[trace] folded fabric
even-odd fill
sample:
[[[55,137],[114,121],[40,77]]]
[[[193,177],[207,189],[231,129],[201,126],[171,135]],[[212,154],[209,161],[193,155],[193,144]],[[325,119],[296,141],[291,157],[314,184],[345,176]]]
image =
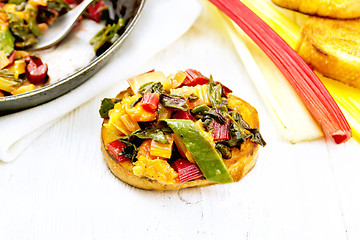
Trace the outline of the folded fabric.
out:
[[[79,87],[73,90],[65,95],[50,102],[28,110],[0,117],[0,130],[1,134],[0,143],[0,160],[6,162],[12,161],[40,135],[60,118],[79,106],[120,81],[120,80],[132,75],[138,68],[158,52],[168,46],[188,30],[199,16],[201,9],[201,5],[195,0],[147,0],[145,4],[143,12],[137,24],[133,30],[120,48],[103,68],[87,81]]]

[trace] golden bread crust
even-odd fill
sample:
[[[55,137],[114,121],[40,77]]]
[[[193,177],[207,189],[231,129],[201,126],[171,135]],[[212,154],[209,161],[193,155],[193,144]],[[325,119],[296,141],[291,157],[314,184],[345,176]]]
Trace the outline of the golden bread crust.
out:
[[[354,20],[337,20],[314,17],[310,17],[302,28],[301,37],[298,50],[299,55],[315,70],[330,78],[343,82],[353,87],[360,88],[360,19]]]
[[[300,12],[305,14],[317,16],[333,18],[338,19],[352,19],[360,17],[360,1],[356,0],[331,0],[333,1],[325,0],[272,0],[272,2],[281,7]]]
[[[109,133],[103,125],[101,131],[101,149],[105,162],[112,173],[118,178],[124,182],[137,188],[151,190],[175,190],[192,187],[199,187],[211,185],[216,183],[205,180],[196,180],[183,183],[173,184],[166,184],[147,178],[137,176],[133,174],[133,165],[130,161],[118,162],[105,150],[105,145],[109,140]],[[233,148],[232,151],[232,158],[224,160],[230,174],[235,182],[239,181],[255,166],[258,153],[259,145],[248,140],[243,144],[241,145],[241,149]],[[228,99],[238,100],[238,106],[236,110],[239,112],[241,111],[244,119],[252,128],[259,128],[259,121],[258,114],[255,108],[243,100],[233,95],[229,94]],[[117,97],[121,97],[130,92],[128,90],[120,93]]]

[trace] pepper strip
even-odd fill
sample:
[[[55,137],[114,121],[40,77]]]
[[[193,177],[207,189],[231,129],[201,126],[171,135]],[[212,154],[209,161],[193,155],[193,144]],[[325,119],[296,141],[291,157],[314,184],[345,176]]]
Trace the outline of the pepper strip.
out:
[[[174,132],[181,140],[192,155],[197,164],[207,180],[218,183],[229,183],[234,182],[228,171],[224,163],[222,157],[218,153],[215,148],[211,145],[205,137],[191,120],[177,119],[165,119],[165,121]]]

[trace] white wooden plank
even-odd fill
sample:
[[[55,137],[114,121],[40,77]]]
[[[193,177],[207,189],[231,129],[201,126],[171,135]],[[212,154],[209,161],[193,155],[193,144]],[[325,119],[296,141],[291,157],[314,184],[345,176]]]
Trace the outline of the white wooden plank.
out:
[[[248,239],[253,240],[276,239],[335,239],[358,239],[359,231],[356,227],[359,214],[357,188],[359,180],[357,173],[358,157],[350,154],[358,151],[358,145],[344,145],[334,148],[322,140],[292,145],[284,141],[273,126],[269,116],[258,97],[239,60],[234,54],[229,42],[217,34],[209,19],[202,17],[183,38],[155,57],[145,66],[139,66],[139,72],[154,68],[170,72],[181,69],[194,68],[213,76],[235,90],[235,94],[249,101],[259,110],[261,121],[261,131],[268,143],[266,147],[261,149],[257,165],[240,183],[168,192],[155,192],[136,189],[121,182],[111,174],[101,157],[99,135],[101,121],[97,112],[101,98],[113,96],[122,87],[108,90],[59,121],[27,149],[18,160],[10,164],[0,164],[0,239],[205,239]],[[214,45],[208,43],[207,38],[212,38]]]
[[[360,220],[360,192],[359,188],[360,184],[360,176],[359,172],[360,166],[360,143],[353,139],[348,142],[341,145],[328,144],[328,148],[334,176],[334,185],[336,186],[338,193],[339,201],[344,218],[344,222],[347,230],[348,239],[360,239],[360,230],[359,226]]]

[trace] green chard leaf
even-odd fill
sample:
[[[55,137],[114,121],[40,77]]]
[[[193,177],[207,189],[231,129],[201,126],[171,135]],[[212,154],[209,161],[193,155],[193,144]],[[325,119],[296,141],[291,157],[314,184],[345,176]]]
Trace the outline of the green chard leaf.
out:
[[[90,44],[93,46],[95,52],[97,53],[99,49],[105,45],[106,44],[112,44],[120,37],[119,32],[125,25],[125,20],[122,18],[120,18],[117,23],[115,23],[111,25],[109,24],[104,27],[90,40]]]
[[[148,82],[140,86],[139,90],[137,91],[142,95],[135,100],[135,101],[130,104],[130,107],[135,107],[137,103],[139,103],[142,99],[144,94],[147,93],[157,93],[160,95],[162,92],[163,87],[161,83],[162,82],[155,82],[157,83],[152,82]]]
[[[16,15],[11,13],[7,13],[9,17],[9,29],[15,38],[15,46],[22,48],[30,46],[36,43],[37,39],[35,35],[33,34],[31,29],[30,29],[29,25],[26,24],[23,19],[21,19],[17,16]]]
[[[224,144],[220,143],[216,143],[216,149],[221,153],[222,157],[222,158],[226,159],[230,159],[232,156],[231,150],[230,147],[229,147]]]
[[[213,77],[211,76],[210,75],[209,83],[208,94],[210,102],[213,108],[214,108],[221,104],[221,97],[223,94],[223,90],[221,84],[217,84],[213,81]]]
[[[132,138],[136,137],[143,140],[148,139],[152,139],[158,142],[163,143],[168,143],[168,141],[165,136],[165,135],[173,132],[170,127],[169,127],[165,124],[163,122],[159,122],[154,125],[150,125],[144,129],[140,129],[136,130],[126,137],[129,139],[134,139]]]
[[[9,0],[8,3],[13,4],[19,5],[27,1],[25,0]]]
[[[163,86],[161,82],[149,82],[147,83],[146,83],[141,86],[140,87],[138,91],[141,95],[144,95],[146,93],[156,93],[161,94],[163,90]]]
[[[100,105],[99,113],[102,119],[103,118],[109,118],[108,114],[109,110],[113,109],[116,103],[121,102],[122,99],[116,98],[110,99],[112,98],[104,98],[101,102],[101,107]]]
[[[230,139],[224,142],[230,147],[233,147],[241,145],[246,139],[249,139],[254,142],[262,146],[266,146],[266,143],[262,137],[258,129],[254,128],[252,128],[245,122],[240,114],[236,112],[230,112],[229,116],[231,120],[229,131],[230,129]]]
[[[38,11],[37,7],[36,7],[31,4],[27,4],[24,11],[26,13],[29,15],[29,19],[27,22],[27,23],[32,34],[36,36],[36,37],[40,36],[42,32],[37,23],[36,19]]]
[[[265,146],[266,144],[266,143],[262,137],[258,129],[256,128],[251,128],[245,120],[244,121],[242,117],[240,114],[239,121],[239,122],[244,129],[248,130],[251,134],[248,134],[247,138],[248,138],[252,139],[250,140],[262,146]]]
[[[187,111],[189,108],[189,106],[187,104],[187,99],[183,97],[174,95],[162,94],[161,93],[160,100],[164,107],[179,109],[183,111]]]
[[[6,56],[9,56],[14,50],[14,45],[15,39],[11,33],[8,29],[7,29],[0,31],[0,51],[1,51],[5,52]]]
[[[217,119],[221,124],[224,124],[226,121],[226,119],[224,115],[219,109],[220,108],[210,108],[206,111],[198,111],[198,115],[199,114],[203,115],[203,119],[207,118],[209,117],[213,119]]]
[[[90,43],[93,47],[95,52],[97,52],[98,49],[106,43],[106,37],[110,31],[111,25],[108,25],[104,27],[90,40]]]
[[[152,139],[158,142],[163,143],[168,143],[168,142],[163,131],[159,129],[150,129],[146,130],[138,130],[132,133],[131,132],[131,136],[135,136],[141,139]]]
[[[119,139],[117,140],[125,144],[127,146],[118,154],[130,159],[133,163],[134,161],[135,163],[138,150],[136,146],[130,142],[125,140]]]
[[[66,1],[60,0],[48,0],[47,3],[47,8],[54,10],[61,15],[65,14],[66,13],[71,10],[70,6],[69,5]]]
[[[198,105],[194,107],[191,111],[192,114],[204,114],[205,112],[210,110],[210,108],[205,104],[200,104],[202,105]]]

